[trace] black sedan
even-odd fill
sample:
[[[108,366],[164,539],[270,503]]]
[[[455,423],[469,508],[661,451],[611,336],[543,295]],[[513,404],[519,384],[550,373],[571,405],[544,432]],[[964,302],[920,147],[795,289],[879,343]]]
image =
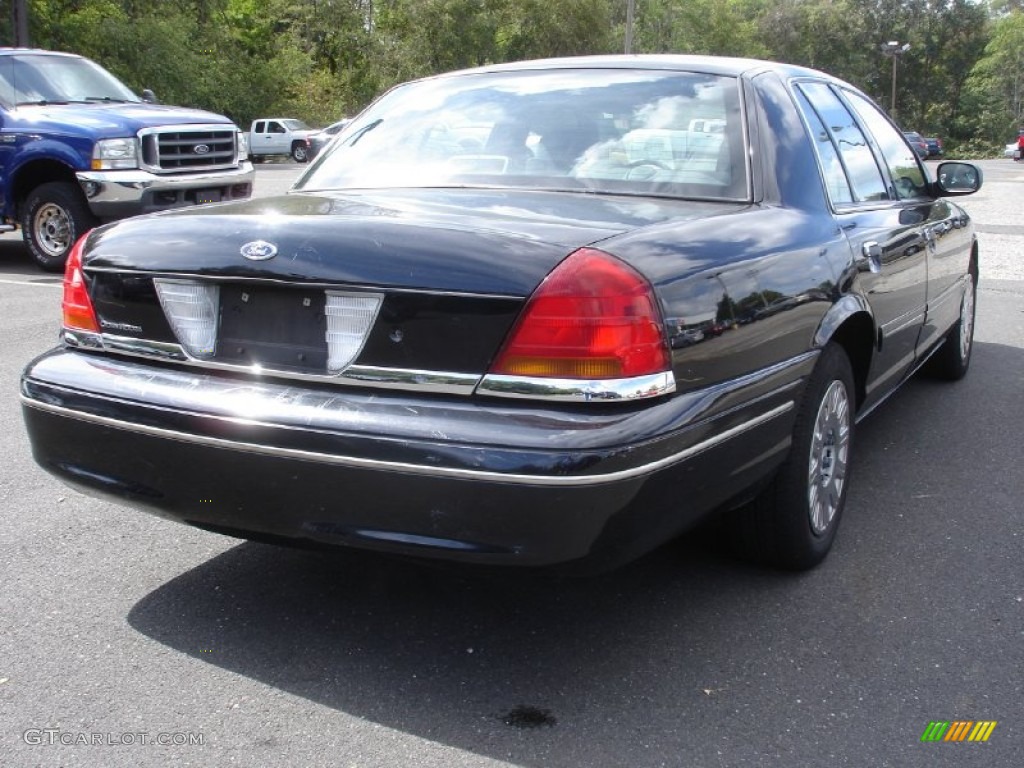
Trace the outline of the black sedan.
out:
[[[75,486],[196,526],[236,536],[300,544],[355,547],[467,563],[525,565],[610,565],[636,557],[716,512],[743,552],[762,562],[796,570],[817,564],[831,547],[847,496],[856,424],[923,364],[946,379],[965,375],[972,347],[979,250],[969,215],[946,198],[979,190],[982,174],[970,163],[941,163],[933,180],[897,127],[862,92],[820,72],[759,61],[677,56],[615,56],[529,62],[459,72],[398,86],[373,103],[306,171],[288,196],[141,217],[95,229],[76,244],[65,274],[62,344],[29,364],[20,383],[24,415],[37,463]]]
[[[346,127],[351,120],[346,118],[332,124],[309,136],[309,155],[310,159],[314,158],[336,136]]]

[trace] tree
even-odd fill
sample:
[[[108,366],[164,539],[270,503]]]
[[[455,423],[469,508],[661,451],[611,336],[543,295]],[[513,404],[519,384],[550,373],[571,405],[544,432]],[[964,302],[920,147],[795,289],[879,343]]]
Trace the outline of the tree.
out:
[[[649,0],[637,5],[636,51],[650,53],[680,53],[743,56],[765,56],[769,50],[758,38],[758,4],[752,0]]]
[[[964,131],[995,144],[1005,143],[1007,137],[1014,137],[1020,127],[1024,127],[1024,12],[1016,10],[994,21],[991,38],[980,61],[974,66],[967,81],[965,99],[968,107],[960,117]]]

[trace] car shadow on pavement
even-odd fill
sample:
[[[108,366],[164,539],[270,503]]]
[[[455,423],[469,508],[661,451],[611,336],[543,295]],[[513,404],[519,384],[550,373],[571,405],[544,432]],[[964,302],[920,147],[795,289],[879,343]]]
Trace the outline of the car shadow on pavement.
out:
[[[901,740],[906,749],[916,748],[901,719],[879,726],[883,712],[903,711],[902,686],[914,685],[918,674],[901,666],[902,648],[919,641],[924,620],[947,621],[949,613],[934,617],[927,599],[937,588],[928,571],[949,537],[942,521],[962,511],[974,492],[969,483],[948,508],[924,493],[895,501],[881,491],[908,471],[924,489],[950,475],[948,466],[936,466],[928,454],[958,440],[961,459],[991,426],[977,415],[996,411],[1020,397],[1012,382],[992,384],[997,358],[1024,372],[1022,350],[979,342],[971,376],[955,385],[915,379],[860,427],[856,474],[844,524],[831,557],[809,574],[788,574],[754,568],[721,555],[707,531],[697,531],[622,570],[583,579],[516,573],[497,575],[466,569],[433,567],[354,553],[322,553],[245,542],[162,585],[136,604],[127,618],[133,629],[182,653],[333,709],[429,740],[525,766],[640,765],[645,746],[656,745],[660,755],[691,755],[695,764],[717,764],[728,739],[733,757],[775,742],[782,727],[798,729],[809,716],[807,692],[822,683],[857,717],[842,729],[829,732],[831,750],[857,749],[871,721],[879,739]],[[880,666],[890,670],[886,691],[867,693]],[[944,422],[934,416],[953,404],[965,410]],[[933,674],[934,691],[944,690],[958,683]],[[796,740],[785,753],[799,761],[803,746]],[[1009,466],[984,470],[998,477],[1016,460],[1004,457]],[[987,529],[977,526],[972,534],[984,543]],[[911,534],[905,541],[891,538],[905,527]],[[808,741],[806,759],[821,753]],[[915,515],[928,515],[929,527],[922,527]],[[940,632],[934,653],[945,652]]]
[[[353,553],[308,552],[246,542],[163,585],[138,603],[129,615],[130,626],[159,642],[210,663],[331,708],[431,740],[478,752],[484,744],[490,757],[506,759],[514,752],[524,765],[598,765],[617,753],[615,729],[673,728],[679,713],[644,712],[651,699],[665,696],[658,680],[668,671],[673,686],[685,686],[671,695],[682,708],[703,706],[719,685],[709,650],[743,641],[734,635],[737,618],[782,600],[804,577],[761,571],[707,552],[704,534],[693,534],[631,566],[606,575],[578,579],[518,573],[505,575],[423,565]],[[583,763],[572,735],[583,720],[597,727]],[[542,743],[527,747],[522,740],[526,730]],[[552,748],[565,754],[540,756]]]

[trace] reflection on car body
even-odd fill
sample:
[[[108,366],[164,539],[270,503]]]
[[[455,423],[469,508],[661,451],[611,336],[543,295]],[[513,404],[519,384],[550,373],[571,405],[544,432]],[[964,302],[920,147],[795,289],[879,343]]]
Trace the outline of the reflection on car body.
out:
[[[940,163],[934,182],[898,129],[860,91],[821,72],[765,62],[688,56],[608,56],[501,65],[407,83],[388,92],[349,125],[283,197],[131,220],[97,229],[77,244],[65,277],[62,344],[27,366],[20,385],[25,419],[38,463],[72,484],[202,528],[250,538],[351,547],[470,563],[521,565],[610,565],[636,557],[718,510],[740,549],[761,561],[788,568],[810,568],[828,553],[844,507],[857,423],[925,362],[940,376],[962,377],[970,361],[979,250],[968,215],[946,197],[978,190],[981,171],[966,163]]]

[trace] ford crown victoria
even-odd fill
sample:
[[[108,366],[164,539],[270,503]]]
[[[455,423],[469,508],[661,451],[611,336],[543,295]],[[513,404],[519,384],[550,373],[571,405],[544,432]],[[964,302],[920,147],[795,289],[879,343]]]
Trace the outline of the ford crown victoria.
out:
[[[850,485],[857,424],[921,366],[951,380],[964,376],[970,361],[980,255],[970,217],[949,198],[979,190],[981,172],[969,163],[940,163],[933,179],[899,129],[858,89],[820,72],[761,61],[679,56],[611,56],[528,62],[453,73],[395,87],[357,117],[305,172],[289,195],[140,217],[95,229],[75,245],[65,274],[62,343],[29,364],[20,380],[23,411],[37,463],[72,485],[197,527],[247,538],[367,549],[468,563],[540,566],[622,563],[717,513],[741,549],[761,562],[795,570],[816,565],[833,544]]]

